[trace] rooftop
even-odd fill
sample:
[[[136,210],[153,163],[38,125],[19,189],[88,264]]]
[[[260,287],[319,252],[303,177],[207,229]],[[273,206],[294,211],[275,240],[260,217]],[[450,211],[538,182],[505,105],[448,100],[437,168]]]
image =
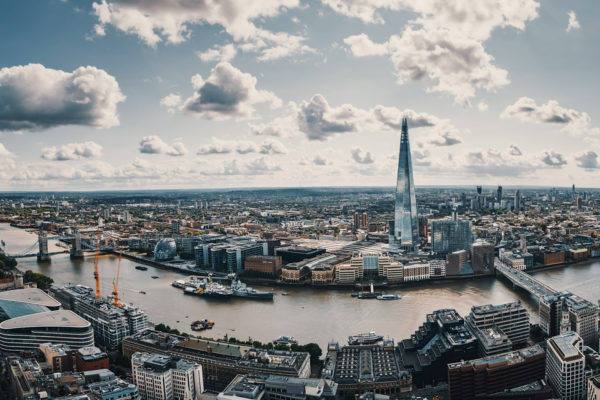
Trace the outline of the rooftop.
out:
[[[571,361],[580,358],[584,358],[583,354],[579,350],[576,346],[576,342],[582,340],[577,333],[570,331],[563,334],[548,339],[548,343],[559,355],[564,361]]]
[[[12,290],[0,292],[0,300],[4,300],[48,307],[50,309],[58,309],[61,305],[59,302],[40,289],[34,288],[23,288],[25,289]]]
[[[60,310],[56,311],[48,311],[15,318],[0,323],[0,329],[4,329],[8,330],[12,329],[35,328],[55,327],[66,328],[85,328],[90,326],[90,323],[71,311],[67,310]]]

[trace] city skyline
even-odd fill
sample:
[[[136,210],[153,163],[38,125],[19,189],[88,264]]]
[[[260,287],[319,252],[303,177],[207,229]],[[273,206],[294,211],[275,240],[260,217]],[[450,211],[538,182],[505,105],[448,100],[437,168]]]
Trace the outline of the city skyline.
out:
[[[228,8],[191,6],[182,1],[154,2],[104,0],[81,3],[58,1],[28,1],[5,4],[0,19],[0,31],[7,39],[0,46],[3,56],[0,71],[0,190],[103,190],[363,186],[392,186],[401,118],[407,116],[413,138],[413,168],[417,187],[463,185],[496,182],[504,187],[536,185],[551,187],[597,187],[594,178],[599,170],[600,134],[595,93],[597,56],[591,51],[600,32],[592,18],[600,9],[598,4],[566,4],[559,2],[485,0],[476,9],[468,2],[347,1],[343,0],[304,1],[292,0],[257,2],[253,7],[231,0]]]

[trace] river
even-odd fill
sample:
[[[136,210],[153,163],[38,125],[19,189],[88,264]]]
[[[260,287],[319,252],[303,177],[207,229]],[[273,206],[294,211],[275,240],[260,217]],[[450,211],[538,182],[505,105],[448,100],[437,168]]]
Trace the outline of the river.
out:
[[[303,288],[260,287],[275,291],[275,299],[271,302],[237,299],[226,302],[217,302],[183,295],[180,289],[173,288],[170,282],[183,278],[181,274],[148,266],[147,272],[134,269],[137,263],[123,258],[120,265],[119,294],[121,301],[142,306],[153,323],[164,323],[185,332],[192,333],[189,326],[192,320],[207,318],[215,322],[214,330],[202,332],[204,336],[217,338],[225,336],[268,342],[281,335],[294,336],[300,343],[317,342],[323,349],[331,339],[345,343],[348,335],[371,331],[399,340],[410,336],[424,320],[426,314],[440,308],[454,308],[465,317],[473,305],[496,304],[521,300],[530,313],[533,322],[537,322],[537,301],[527,293],[502,280],[492,277],[452,282],[424,283],[420,286],[395,290],[404,297],[398,301],[359,300],[350,296],[350,291]],[[538,272],[534,276],[558,290],[569,290],[595,303],[599,300],[600,274],[600,261]],[[51,263],[38,264],[35,257],[19,259],[18,268],[43,273],[53,278],[57,285],[80,284],[94,287],[94,257],[90,255],[83,260],[70,260],[68,253],[52,256]],[[0,238],[6,242],[6,251],[14,253],[26,249],[36,241],[36,234],[0,223]],[[118,257],[106,255],[99,258],[101,289],[102,295],[111,295],[117,270]],[[56,242],[50,241],[50,251],[56,251]],[[281,295],[285,290],[289,296]]]

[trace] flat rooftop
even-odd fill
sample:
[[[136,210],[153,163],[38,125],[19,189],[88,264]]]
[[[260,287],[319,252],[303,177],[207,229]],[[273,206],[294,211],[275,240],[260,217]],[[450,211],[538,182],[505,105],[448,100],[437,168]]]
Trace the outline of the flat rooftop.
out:
[[[62,304],[40,289],[34,288],[25,288],[23,289],[12,290],[0,292],[0,300],[4,300],[29,304],[47,307],[50,309],[59,309]]]
[[[65,328],[85,328],[90,326],[90,323],[71,311],[67,310],[59,310],[57,311],[50,311],[33,314],[15,318],[0,323],[0,329],[4,329],[9,330],[13,329],[34,328],[56,327]]]
[[[561,335],[553,337],[548,339],[548,343],[560,356],[564,361],[571,361],[580,358],[584,358],[584,356],[577,348],[574,344],[577,340],[581,340],[577,334],[577,333],[569,331]]]

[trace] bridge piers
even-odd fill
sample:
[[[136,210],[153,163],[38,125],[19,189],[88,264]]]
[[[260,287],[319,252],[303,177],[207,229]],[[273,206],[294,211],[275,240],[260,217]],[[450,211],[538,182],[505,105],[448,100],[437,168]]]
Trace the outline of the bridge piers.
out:
[[[49,262],[51,261],[50,256],[48,253],[48,239],[46,234],[44,231],[40,231],[38,235],[39,253],[38,251],[37,260],[39,262]]]
[[[70,252],[70,258],[73,259],[82,259],[84,256],[81,243],[81,234],[78,229],[77,231],[76,229],[75,236]]]

